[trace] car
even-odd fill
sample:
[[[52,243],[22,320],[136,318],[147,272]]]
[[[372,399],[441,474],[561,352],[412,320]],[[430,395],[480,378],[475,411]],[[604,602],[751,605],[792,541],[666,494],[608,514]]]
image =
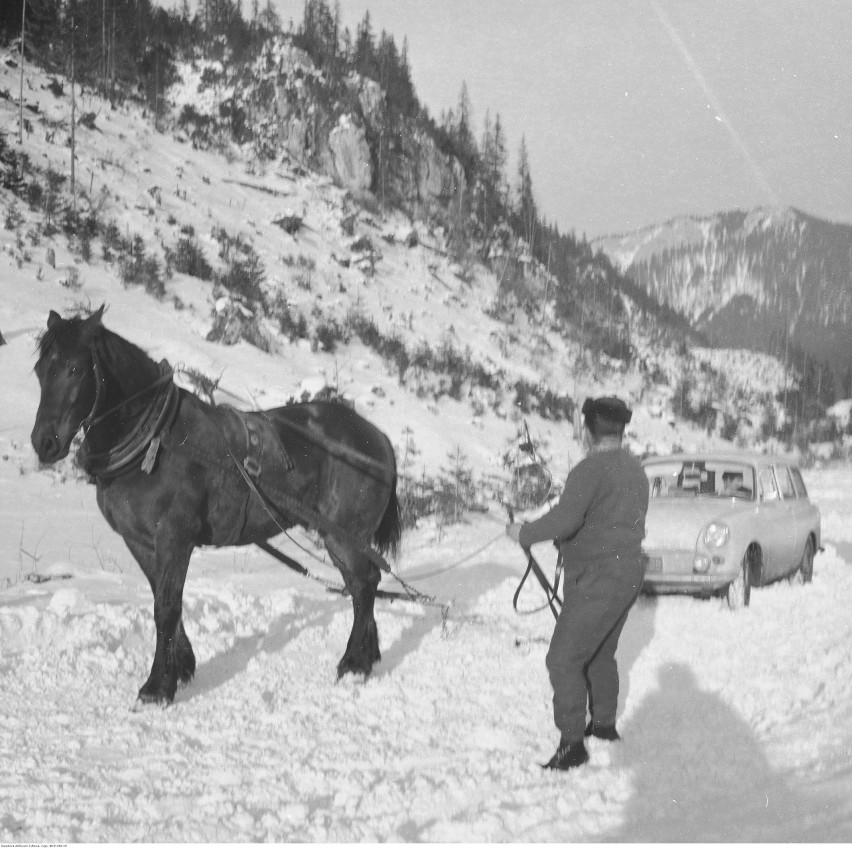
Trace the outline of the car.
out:
[[[809,498],[799,467],[779,457],[732,453],[691,453],[647,458],[642,464],[649,481],[650,496],[643,550],[646,568],[643,589],[644,593],[682,593],[700,596],[725,596],[732,609],[749,606],[752,588],[797,575],[804,584],[812,581],[814,556],[821,548],[821,525],[819,509]]]

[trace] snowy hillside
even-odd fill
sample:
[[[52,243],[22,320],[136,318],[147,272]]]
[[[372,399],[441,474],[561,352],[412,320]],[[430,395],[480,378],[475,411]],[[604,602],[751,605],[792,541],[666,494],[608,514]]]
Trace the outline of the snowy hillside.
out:
[[[205,340],[231,304],[211,282],[176,271],[153,296],[141,285],[121,282],[121,263],[95,239],[87,262],[80,238],[43,234],[44,214],[1,192],[0,265],[3,395],[0,411],[0,825],[0,841],[513,841],[838,840],[852,838],[852,732],[847,713],[852,691],[850,481],[848,470],[810,472],[806,479],[823,511],[825,552],[817,557],[812,585],[781,584],[754,592],[751,608],[735,616],[718,603],[676,598],[641,599],[618,648],[622,680],[619,722],[625,741],[610,747],[593,739],[590,766],[567,776],[540,771],[556,742],[544,656],[552,625],[548,612],[517,617],[510,604],[524,558],[504,537],[505,513],[479,484],[483,508],[455,526],[424,519],[406,533],[393,570],[436,599],[433,606],[379,600],[376,611],[383,657],[368,680],[334,679],[351,621],[351,603],[252,549],[201,550],[193,554],[183,614],[200,666],[169,709],[131,710],[152,658],[153,626],[148,584],[70,461],[41,470],[28,441],[38,400],[33,353],[50,308],[68,314],[106,303],[105,325],[173,364],[219,380],[216,401],[263,408],[330,386],[389,434],[405,475],[435,475],[462,453],[477,483],[507,475],[501,459],[526,419],[557,481],[582,456],[570,422],[518,409],[515,384],[542,385],[569,399],[614,392],[636,406],[629,441],[639,451],[727,444],[673,416],[673,389],[684,372],[719,354],[695,350],[688,358],[636,336],[637,360],[629,369],[592,357],[557,332],[548,315],[492,318],[499,280],[478,266],[461,268],[446,255],[444,234],[405,219],[357,210],[342,189],[283,160],[265,164],[237,147],[216,155],[160,132],[131,104],[116,109],[87,94],[77,106],[95,115],[93,129],[77,129],[79,200],[165,268],[167,252],[192,235],[212,267],[223,268],[222,246],[251,243],[265,270],[265,290],[278,311],[251,316],[262,347]],[[57,97],[45,74],[28,74],[25,150],[45,187],[48,169],[68,173],[68,91]],[[782,377],[771,364],[733,357],[711,363],[746,393]],[[293,535],[318,561],[283,537],[276,542],[323,580],[339,579],[308,533]],[[407,369],[353,332],[354,316],[371,321],[382,340],[397,340],[413,358]],[[465,377],[415,364],[417,352],[445,353]],[[16,91],[16,70],[0,61],[0,91]],[[14,103],[1,99],[2,126],[16,128]],[[274,222],[284,216],[303,219],[293,235]],[[520,599],[524,611],[541,605],[531,587]],[[552,568],[549,548],[539,558]]]
[[[250,244],[263,265],[267,298],[280,305],[277,314],[257,321],[270,354],[243,343],[230,347],[204,342],[214,322],[217,295],[212,284],[178,272],[164,282],[165,295],[160,302],[145,294],[141,285],[122,286],[115,249],[106,262],[103,247],[94,241],[84,262],[80,240],[39,233],[45,217],[4,193],[7,228],[0,235],[8,268],[3,284],[16,294],[0,303],[0,330],[8,337],[25,332],[31,342],[51,307],[65,314],[107,303],[106,325],[146,348],[151,355],[222,380],[219,401],[270,406],[300,394],[302,384],[332,386],[383,427],[399,450],[409,438],[421,453],[413,474],[442,463],[459,446],[477,472],[500,471],[500,458],[521,425],[514,387],[518,380],[580,402],[588,394],[618,392],[634,403],[642,397],[649,377],[637,367],[625,374],[615,363],[590,360],[576,343],[567,342],[548,320],[518,310],[507,320],[492,317],[499,280],[479,267],[462,269],[445,254],[443,235],[400,217],[383,219],[361,210],[350,236],[343,225],[357,211],[345,192],[326,179],[280,163],[263,163],[234,146],[227,156],[192,149],[188,143],[158,132],[132,104],[115,108],[89,94],[79,99],[78,111],[96,114],[93,130],[77,127],[79,208],[113,224],[117,238],[136,243],[164,270],[166,256],[190,236],[212,266],[222,268],[221,252],[229,245]],[[34,71],[27,76],[28,127],[24,150],[41,172],[68,173],[68,90],[59,98],[49,91],[50,79]],[[708,437],[685,425],[662,422],[639,406],[631,428],[639,451],[670,443],[701,445]],[[579,455],[568,422],[547,421],[534,414],[528,416],[533,433],[561,475]],[[407,373],[357,340],[339,338],[355,317],[371,322],[384,340],[402,340],[412,364]],[[417,353],[452,353],[471,373],[489,375],[481,381],[467,377],[452,391],[452,374],[425,373],[417,367]],[[675,375],[679,367],[671,352],[653,347],[637,335],[634,341],[643,364],[666,360],[663,371]],[[288,214],[303,218],[303,226],[292,236],[273,222]],[[304,319],[304,338],[291,342],[282,327],[283,314],[289,327]],[[14,88],[15,68],[0,69],[0,90]],[[10,127],[18,117],[10,101],[0,101]],[[46,263],[49,249],[56,253],[55,268]],[[417,245],[405,246],[413,229]]]

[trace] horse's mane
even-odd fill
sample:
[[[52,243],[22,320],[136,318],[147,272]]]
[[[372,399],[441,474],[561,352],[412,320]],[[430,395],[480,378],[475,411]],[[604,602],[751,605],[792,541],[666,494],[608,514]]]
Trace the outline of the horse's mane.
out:
[[[78,315],[66,320],[54,324],[43,331],[37,338],[38,356],[36,368],[43,360],[55,343],[61,346],[75,344],[84,318]]]
[[[125,395],[132,395],[146,388],[160,377],[159,366],[141,348],[100,324],[95,328],[89,345],[93,356],[106,374],[115,380]],[[85,319],[81,316],[76,316],[55,324],[44,331],[38,339],[38,363],[42,361],[55,344],[61,347],[74,347],[81,343],[80,335],[82,323]]]
[[[115,333],[101,326],[96,330],[92,345],[93,355],[97,357],[100,364],[109,375],[115,379],[127,397],[150,387],[160,376],[159,366],[142,349]]]

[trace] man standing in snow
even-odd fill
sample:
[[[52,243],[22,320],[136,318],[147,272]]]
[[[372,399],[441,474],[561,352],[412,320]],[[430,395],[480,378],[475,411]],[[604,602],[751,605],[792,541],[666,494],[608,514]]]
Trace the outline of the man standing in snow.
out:
[[[583,736],[612,740],[620,739],[615,727],[619,680],[615,654],[620,634],[639,592],[645,572],[641,550],[649,497],[649,484],[640,463],[622,447],[623,431],[633,414],[618,397],[587,398],[582,408],[585,424],[584,433],[588,456],[570,472],[558,504],[534,522],[508,524],[507,534],[526,549],[538,542],[556,540],[565,566],[564,605],[556,623],[546,662],[553,690],[554,721],[562,736],[557,751],[545,767],[563,770],[584,764],[588,759]],[[587,697],[591,719],[586,726]]]

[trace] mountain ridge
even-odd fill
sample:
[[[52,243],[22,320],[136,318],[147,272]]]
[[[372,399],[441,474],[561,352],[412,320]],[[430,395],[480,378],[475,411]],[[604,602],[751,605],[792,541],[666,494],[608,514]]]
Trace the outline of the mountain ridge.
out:
[[[692,327],[706,335],[714,344],[753,349],[788,357],[791,344],[798,350],[799,359],[831,364],[837,383],[843,382],[852,364],[852,226],[821,219],[797,209],[763,207],[748,211],[738,210],[707,216],[681,216],[625,234],[595,239],[592,244],[649,295],[687,317]]]

